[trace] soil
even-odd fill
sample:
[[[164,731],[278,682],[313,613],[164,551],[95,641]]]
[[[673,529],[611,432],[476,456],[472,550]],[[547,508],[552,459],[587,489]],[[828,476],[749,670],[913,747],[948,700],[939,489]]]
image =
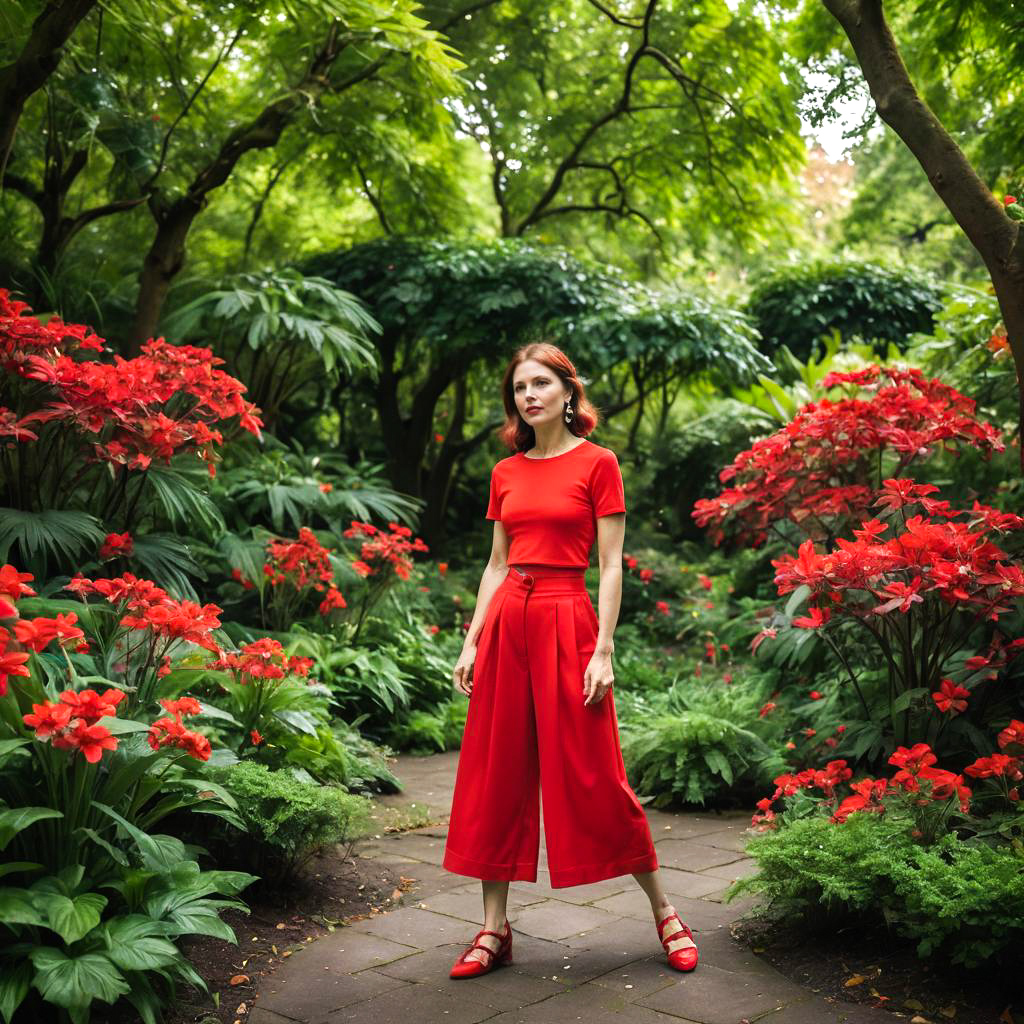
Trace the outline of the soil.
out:
[[[765,959],[790,980],[838,1002],[854,1002],[882,1008],[913,1024],[1024,1024],[1024,1004],[1017,970],[984,966],[971,970],[938,959],[922,960],[916,954],[916,944],[888,931],[885,927],[852,924],[829,930],[811,930],[801,921],[780,922],[752,917],[735,922],[730,929],[734,937]]]

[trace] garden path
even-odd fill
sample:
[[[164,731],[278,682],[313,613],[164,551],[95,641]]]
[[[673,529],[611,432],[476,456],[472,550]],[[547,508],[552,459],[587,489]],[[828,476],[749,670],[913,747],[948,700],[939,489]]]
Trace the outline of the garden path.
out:
[[[562,889],[548,887],[543,830],[537,883],[512,882],[507,913],[514,932],[514,963],[474,979],[450,980],[449,967],[482,924],[480,881],[451,873],[440,867],[458,756],[458,751],[423,757],[400,755],[392,769],[405,785],[404,792],[376,798],[394,806],[427,804],[437,824],[358,843],[355,854],[391,864],[418,883],[396,909],[340,927],[285,962],[263,988],[247,1024],[561,1024],[565,1022],[654,1024],[879,1024],[892,1018],[884,1010],[830,1001],[792,982],[732,938],[728,927],[754,903],[750,897],[725,905],[720,898],[731,881],[754,870],[756,863],[741,852],[751,811],[671,813],[647,809],[666,891],[680,916],[692,927],[702,960],[691,974],[669,968],[658,939],[648,900],[631,875]]]

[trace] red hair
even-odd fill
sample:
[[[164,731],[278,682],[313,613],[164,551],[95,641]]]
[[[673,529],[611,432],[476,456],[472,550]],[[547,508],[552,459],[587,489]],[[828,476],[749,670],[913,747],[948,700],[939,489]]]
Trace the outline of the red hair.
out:
[[[534,342],[521,347],[513,355],[504,373],[502,383],[502,394],[506,415],[506,422],[499,431],[499,436],[509,449],[515,452],[526,451],[535,446],[535,431],[520,415],[516,405],[513,390],[515,368],[526,360],[535,360],[547,366],[558,378],[564,387],[571,388],[572,394],[570,400],[573,410],[573,419],[565,425],[571,434],[584,438],[596,427],[600,419],[597,408],[586,398],[584,386],[578,377],[574,365],[561,349],[549,342]]]

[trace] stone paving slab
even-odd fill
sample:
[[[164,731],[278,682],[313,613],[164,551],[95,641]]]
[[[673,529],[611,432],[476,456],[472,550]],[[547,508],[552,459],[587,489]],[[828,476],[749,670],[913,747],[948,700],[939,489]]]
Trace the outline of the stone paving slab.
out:
[[[683,973],[670,968],[661,948],[649,902],[631,875],[565,888],[551,888],[542,822],[536,883],[514,882],[509,887],[508,917],[513,931],[513,962],[478,978],[450,979],[448,971],[482,925],[481,881],[441,868],[458,752],[426,757],[399,756],[394,770],[406,789],[377,799],[398,807],[414,803],[436,810],[433,824],[398,835],[382,835],[358,844],[355,854],[391,864],[416,883],[396,909],[353,922],[321,938],[285,962],[265,985],[246,1024],[583,1024],[856,1024],[889,1024],[887,1011],[828,1000],[792,982],[732,937],[729,926],[758,902],[751,894],[726,905],[721,899],[733,881],[756,870],[756,862],[744,854],[751,811],[678,813],[647,810],[665,890],[680,916],[692,928],[702,956],[695,972]]]

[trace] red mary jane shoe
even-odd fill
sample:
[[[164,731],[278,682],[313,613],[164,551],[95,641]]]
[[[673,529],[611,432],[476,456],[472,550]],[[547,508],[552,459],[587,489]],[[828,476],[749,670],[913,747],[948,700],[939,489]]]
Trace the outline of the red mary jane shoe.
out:
[[[698,960],[698,951],[696,946],[687,947],[670,951],[669,946],[671,941],[684,937],[688,937],[694,942],[692,933],[687,925],[679,918],[677,913],[672,912],[658,922],[658,934],[661,939],[663,926],[668,921],[674,918],[680,926],[680,930],[674,932],[661,940],[666,952],[669,965],[680,971],[691,971],[696,967]]]
[[[504,933],[482,930],[477,933],[472,943],[457,959],[450,972],[450,978],[461,978],[474,977],[487,973],[499,964],[507,964],[512,962],[512,935],[510,925],[507,918]],[[502,941],[497,951],[477,941],[484,935],[490,935],[498,938]],[[481,949],[488,953],[489,957],[486,963],[468,955],[474,949]]]

